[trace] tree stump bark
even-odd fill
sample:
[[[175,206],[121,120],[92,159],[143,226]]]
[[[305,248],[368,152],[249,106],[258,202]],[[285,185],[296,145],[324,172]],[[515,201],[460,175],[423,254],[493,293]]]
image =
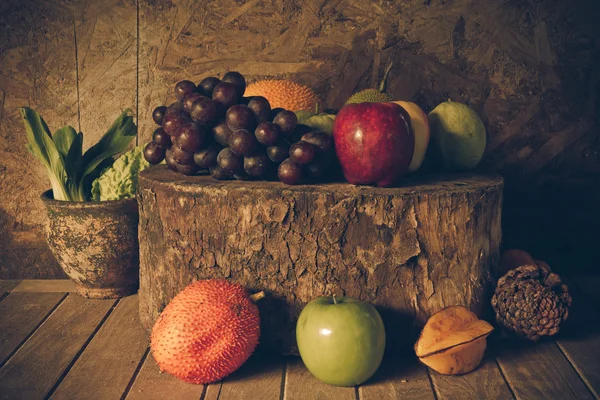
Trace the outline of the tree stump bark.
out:
[[[185,177],[158,165],[142,172],[139,183],[140,315],[143,326],[150,329],[164,307],[185,286],[198,279],[224,278],[241,283],[251,292],[265,290],[267,297],[259,302],[262,324],[261,343],[283,354],[296,354],[295,322],[303,306],[315,297],[333,294],[356,297],[371,302],[378,308],[386,325],[388,348],[408,343],[430,315],[447,306],[462,304],[482,317],[488,308],[491,295],[493,270],[498,262],[501,242],[502,178],[496,175],[464,174],[407,178],[399,188],[380,188],[339,183],[316,185],[289,186],[276,182],[254,181],[218,181],[208,176]]]

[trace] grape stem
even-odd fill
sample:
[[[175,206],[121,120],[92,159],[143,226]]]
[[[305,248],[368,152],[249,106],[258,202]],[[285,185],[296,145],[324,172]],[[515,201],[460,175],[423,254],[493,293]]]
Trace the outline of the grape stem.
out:
[[[255,303],[265,297],[265,292],[263,291],[261,291],[254,294],[250,295],[250,299]]]

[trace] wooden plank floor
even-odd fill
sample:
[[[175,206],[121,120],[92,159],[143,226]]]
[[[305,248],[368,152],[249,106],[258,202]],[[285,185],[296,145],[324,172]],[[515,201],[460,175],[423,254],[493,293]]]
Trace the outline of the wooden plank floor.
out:
[[[159,371],[148,347],[148,336],[139,324],[137,295],[115,300],[86,300],[73,293],[73,286],[67,281],[0,281],[0,399],[112,399],[142,400],[165,399],[228,400],[243,399],[276,400],[287,399],[318,400],[456,399],[598,399],[600,394],[600,297],[590,279],[583,280],[580,286],[575,279],[570,283],[574,297],[574,304],[568,324],[557,338],[534,344],[508,340],[496,333],[491,337],[485,359],[477,371],[461,376],[443,376],[428,369],[417,361],[412,354],[402,357],[387,357],[375,376],[364,385],[354,388],[342,388],[325,385],[314,378],[297,357],[253,356],[242,368],[220,382],[204,386],[187,384]]]

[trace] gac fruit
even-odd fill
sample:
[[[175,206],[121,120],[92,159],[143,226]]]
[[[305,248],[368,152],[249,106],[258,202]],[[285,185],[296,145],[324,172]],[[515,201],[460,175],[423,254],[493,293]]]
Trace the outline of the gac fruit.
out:
[[[164,309],[153,327],[151,335],[151,349],[160,369],[188,383],[203,384],[219,381],[239,368],[252,354],[258,343],[260,335],[260,326],[259,311],[253,300],[260,297],[263,293],[251,296],[241,285],[223,280],[201,280],[191,284],[178,294],[173,299]]]

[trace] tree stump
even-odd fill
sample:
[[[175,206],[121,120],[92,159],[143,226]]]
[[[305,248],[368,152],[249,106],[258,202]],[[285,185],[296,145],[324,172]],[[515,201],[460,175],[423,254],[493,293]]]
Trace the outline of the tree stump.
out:
[[[198,279],[224,278],[241,283],[251,292],[264,290],[268,296],[259,302],[262,324],[261,343],[283,354],[297,354],[295,338],[295,322],[303,306],[315,297],[334,294],[356,297],[373,303],[379,310],[386,326],[389,347],[408,343],[430,315],[447,306],[462,304],[482,317],[488,308],[491,295],[493,270],[498,262],[501,242],[502,178],[496,175],[459,174],[455,175],[429,175],[405,179],[399,188],[380,188],[342,183],[290,186],[277,182],[253,181],[218,181],[209,176],[188,177],[172,172],[163,165],[144,170],[139,180],[140,315],[143,325],[149,330],[164,307],[185,286]]]

